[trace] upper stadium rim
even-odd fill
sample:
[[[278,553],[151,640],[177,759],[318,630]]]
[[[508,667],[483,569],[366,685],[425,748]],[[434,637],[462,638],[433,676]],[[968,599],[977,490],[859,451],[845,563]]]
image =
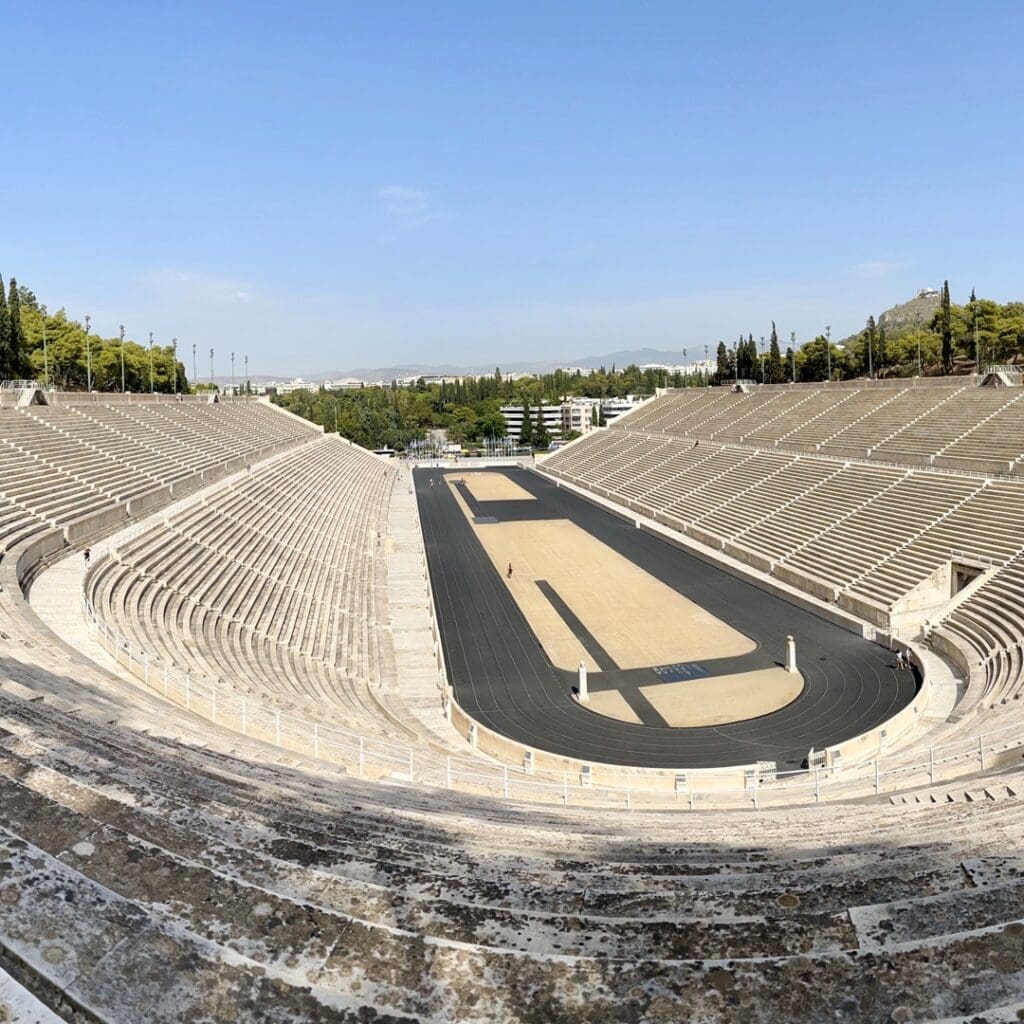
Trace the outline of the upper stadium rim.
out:
[[[1020,703],[1024,634],[1024,391],[956,381],[671,391],[549,457],[537,468],[550,479],[666,531],[692,550],[861,625],[875,639],[919,652],[927,698],[898,730],[873,729],[863,748],[826,751],[823,770],[796,781],[756,776],[752,788],[660,790],[637,780],[581,783],[582,764],[522,766],[523,750],[490,745],[446,694],[415,504],[406,471],[263,402],[51,394],[46,405],[19,405],[15,389],[0,392],[0,1005],[22,984],[40,1001],[39,1020],[351,1020],[356,1012],[423,1020],[619,1020],[626,1006],[637,1020],[1009,1020],[1024,999]],[[652,808],[689,809],[684,847],[677,815]]]

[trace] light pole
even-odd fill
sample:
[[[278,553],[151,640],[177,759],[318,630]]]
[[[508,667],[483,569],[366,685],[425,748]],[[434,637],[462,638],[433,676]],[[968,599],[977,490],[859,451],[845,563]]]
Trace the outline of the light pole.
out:
[[[764,336],[760,337],[761,358],[762,380],[762,385],[766,384],[765,373],[765,340]]]
[[[214,350],[211,346],[210,353],[210,379],[211,391],[213,390],[214,380]]]
[[[230,353],[231,375],[231,379],[232,397],[235,397],[235,383],[234,364],[235,354],[233,351]]]
[[[149,368],[150,386],[151,394],[155,393],[154,376],[153,345],[153,332],[149,332]]]
[[[198,383],[198,379],[196,357],[196,344],[192,343],[193,367],[193,387],[195,388]]]
[[[172,354],[173,376],[173,393],[177,396],[177,359],[176,357],[177,337],[172,338]]]
[[[873,329],[868,329],[868,344],[869,380],[874,380],[873,367]]]
[[[796,332],[792,330],[790,335],[791,343],[792,375],[792,381],[795,385],[796,381]]]
[[[90,325],[91,316],[87,315],[84,317],[85,325],[85,333],[87,356],[87,391],[91,393],[92,389],[91,358]]]
[[[704,368],[705,385],[707,385],[709,372],[708,367],[708,345],[705,343],[704,348],[705,355]]]
[[[249,387],[248,362],[248,358],[247,353],[244,357],[244,374],[245,374],[247,394],[248,394]]]
[[[690,374],[688,364],[688,359],[687,348],[684,347],[683,351],[684,355],[684,372],[686,376],[685,378],[687,382],[690,378]],[[685,385],[688,386],[688,383]]]
[[[732,349],[732,357],[734,372],[734,387],[738,387],[738,356],[736,344],[734,342]]]
[[[922,375],[921,350],[921,345],[920,328],[915,326],[915,333],[917,345],[917,375],[920,379]]]
[[[126,392],[125,358],[124,351],[125,328],[123,324],[119,327],[120,345],[120,356],[122,395]]]
[[[48,355],[46,333],[46,320],[47,312],[45,304],[41,304],[39,308],[42,321],[42,336],[44,356],[44,388],[49,390]]]
[[[975,352],[976,368],[976,374],[980,375],[981,370],[978,335],[978,316],[976,300],[972,302],[973,335]]]

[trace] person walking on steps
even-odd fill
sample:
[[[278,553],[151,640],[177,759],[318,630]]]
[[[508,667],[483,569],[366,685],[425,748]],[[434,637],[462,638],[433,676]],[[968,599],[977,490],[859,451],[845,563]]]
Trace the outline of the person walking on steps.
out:
[[[511,562],[509,562],[507,570],[507,579],[511,580],[513,573],[513,567]]]
[[[84,549],[84,563],[87,569],[89,565],[91,553],[89,548]]]

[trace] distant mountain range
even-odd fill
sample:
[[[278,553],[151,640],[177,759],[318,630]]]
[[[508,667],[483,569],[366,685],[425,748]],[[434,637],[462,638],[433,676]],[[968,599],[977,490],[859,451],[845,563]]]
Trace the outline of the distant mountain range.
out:
[[[389,381],[402,377],[441,375],[456,376],[494,373],[495,364],[437,364],[411,363],[383,367],[369,368],[361,367],[276,375],[260,374],[249,375],[253,383],[290,380],[296,376],[312,381],[354,378],[369,381]],[[504,373],[538,373],[549,372],[559,367],[577,367],[585,369],[614,366],[620,369],[633,363],[640,365],[655,363],[677,365],[703,358],[703,353],[695,351],[685,357],[683,352],[643,348],[575,358],[520,361],[498,364]],[[220,384],[229,384],[231,379],[219,376],[214,379]]]

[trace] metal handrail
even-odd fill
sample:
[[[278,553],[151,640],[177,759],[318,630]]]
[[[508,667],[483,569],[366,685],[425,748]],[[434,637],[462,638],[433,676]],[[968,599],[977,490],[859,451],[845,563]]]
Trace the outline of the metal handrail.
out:
[[[644,774],[603,767],[600,776],[613,782],[590,783],[583,773],[570,770],[533,770],[457,756],[438,757],[425,749],[315,721],[265,706],[165,663],[104,622],[85,593],[81,604],[95,640],[122,666],[152,690],[188,711],[249,738],[356,770],[360,777],[396,776],[414,782],[452,790],[490,793],[512,799],[556,800],[567,805],[582,795],[582,803],[674,802],[691,807],[735,806],[738,800],[756,805],[798,802],[803,794],[815,802],[854,795],[877,795],[935,783],[946,769],[965,766],[972,772],[985,767],[987,757],[1024,746],[1024,735],[1016,722],[991,731],[922,750],[911,750],[832,768],[778,772],[775,782],[755,781],[752,787],[699,786],[700,776],[694,769]],[[675,790],[673,776],[686,774],[685,789]]]

